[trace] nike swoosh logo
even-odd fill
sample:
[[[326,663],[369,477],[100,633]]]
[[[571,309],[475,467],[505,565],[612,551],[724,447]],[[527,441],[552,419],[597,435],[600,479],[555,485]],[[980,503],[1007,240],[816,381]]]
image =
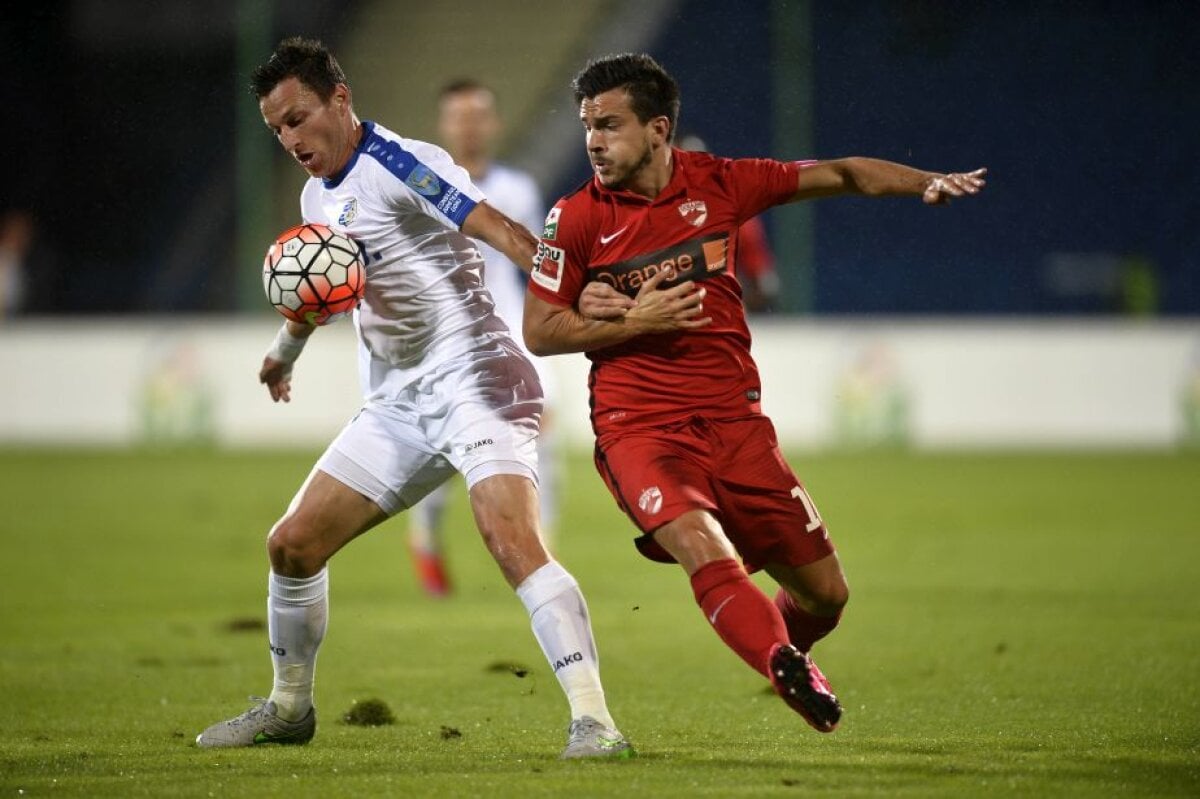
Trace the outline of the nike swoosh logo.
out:
[[[619,236],[628,229],[628,225],[623,227],[615,232],[608,235],[600,235],[600,241],[601,245],[606,245]]]
[[[716,624],[717,618],[720,613],[726,605],[734,599],[734,595],[731,595],[726,598],[717,606],[709,617],[710,623],[714,625]]]

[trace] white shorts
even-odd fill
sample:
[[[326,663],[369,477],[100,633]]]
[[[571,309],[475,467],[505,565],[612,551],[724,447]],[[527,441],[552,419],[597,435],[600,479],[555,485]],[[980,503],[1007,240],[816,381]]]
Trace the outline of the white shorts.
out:
[[[469,488],[486,477],[501,474],[525,475],[537,485],[537,439],[544,398],[535,368],[510,342],[499,341],[444,363],[403,391],[400,397],[388,403],[369,402],[341,431],[317,462],[316,467],[375,502],[389,516],[408,509],[457,471],[463,475]]]

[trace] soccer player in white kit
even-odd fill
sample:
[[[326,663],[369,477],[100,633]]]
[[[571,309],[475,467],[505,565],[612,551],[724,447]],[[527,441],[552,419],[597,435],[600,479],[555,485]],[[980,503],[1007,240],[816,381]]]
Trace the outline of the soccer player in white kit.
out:
[[[530,174],[493,160],[493,148],[502,128],[493,91],[480,81],[463,77],[445,84],[438,94],[438,140],[457,164],[466,169],[473,184],[483,192],[489,204],[530,230],[539,229],[547,213],[538,186]],[[481,241],[480,249],[485,261],[484,282],[494,302],[496,312],[514,334],[514,339],[537,369],[544,396],[538,444],[539,494],[542,537],[548,547],[553,547],[558,515],[559,460],[554,412],[555,380],[548,362],[528,354],[521,336],[526,284],[521,268],[498,250]],[[420,585],[431,597],[449,594],[452,586],[445,559],[444,528],[445,512],[451,482],[443,483],[412,508],[409,517],[409,549]]]
[[[536,372],[496,315],[481,278],[482,258],[471,238],[486,241],[517,263],[530,263],[538,242],[529,231],[488,205],[465,171],[436,146],[405,138],[356,116],[342,69],[320,42],[295,37],[283,41],[251,80],[265,123],[310,176],[300,197],[304,221],[325,224],[360,241],[367,258],[367,290],[355,317],[366,403],[323,454],[269,537],[268,622],[275,681],[269,698],[233,719],[212,725],[196,738],[200,747],[235,747],[269,743],[307,743],[316,732],[313,686],[316,656],[327,626],[328,560],[350,540],[410,506],[456,471],[464,475],[478,529],[502,572],[530,614],[533,630],[567,697],[572,715],[564,757],[625,757],[634,753],[607,711],[586,604],[574,578],[548,554],[539,536],[536,446],[542,395]],[[288,321],[264,358],[259,377],[274,400],[290,401],[292,367],[314,327]]]

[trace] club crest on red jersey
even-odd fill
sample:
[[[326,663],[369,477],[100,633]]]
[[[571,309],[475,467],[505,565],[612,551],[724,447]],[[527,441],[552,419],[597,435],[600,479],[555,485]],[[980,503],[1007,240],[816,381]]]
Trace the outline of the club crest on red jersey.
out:
[[[690,224],[696,227],[703,225],[707,218],[707,208],[706,203],[702,200],[687,200],[678,206],[678,210],[681,216]]]
[[[656,514],[661,510],[663,497],[660,489],[656,486],[652,486],[643,490],[638,501],[639,506],[642,511],[651,515]]]

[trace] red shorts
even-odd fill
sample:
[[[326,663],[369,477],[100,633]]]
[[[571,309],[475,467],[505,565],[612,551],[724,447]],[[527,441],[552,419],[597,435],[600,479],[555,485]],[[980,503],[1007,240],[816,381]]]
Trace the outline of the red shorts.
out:
[[[652,532],[691,510],[707,510],[713,514],[751,572],[773,563],[794,566],[810,564],[834,552],[823,522],[803,486],[783,458],[772,423],[765,415],[711,421],[698,417],[652,429],[614,431],[600,435],[594,456],[597,468],[618,503],[644,534],[634,541],[644,556],[664,563],[675,560],[653,540]]]

